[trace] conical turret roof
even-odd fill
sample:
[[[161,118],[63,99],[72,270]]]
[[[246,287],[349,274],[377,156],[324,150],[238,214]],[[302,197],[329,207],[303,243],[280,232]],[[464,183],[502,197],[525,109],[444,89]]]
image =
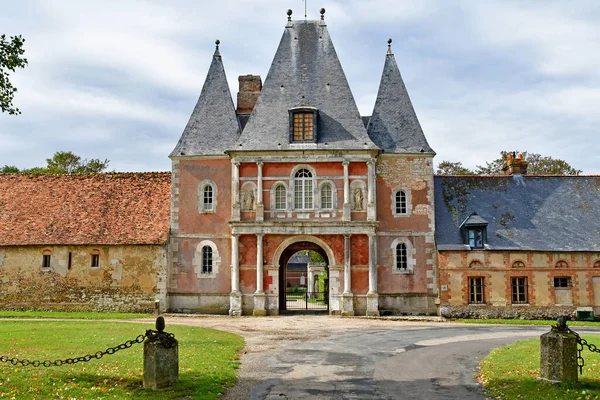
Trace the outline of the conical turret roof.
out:
[[[240,128],[227,80],[220,53],[217,46],[207,76],[197,103],[179,141],[170,156],[172,157],[206,155],[223,155],[226,150],[232,147],[239,135]]]
[[[383,72],[373,112],[367,127],[368,133],[373,142],[387,153],[424,153],[435,154],[426,139],[415,112],[402,78],[394,56],[390,48],[386,56]]]
[[[324,21],[290,21],[287,25],[256,105],[241,135],[232,150],[288,150],[305,147],[320,149],[379,149],[369,138]],[[290,143],[289,134],[290,125],[289,110],[299,106],[308,106],[318,109],[317,128],[317,143],[304,144]]]

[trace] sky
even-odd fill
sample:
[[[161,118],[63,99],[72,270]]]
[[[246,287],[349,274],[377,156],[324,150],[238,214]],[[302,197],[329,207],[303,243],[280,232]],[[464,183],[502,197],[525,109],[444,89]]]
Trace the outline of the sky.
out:
[[[325,20],[362,116],[372,114],[389,38],[393,39],[392,48],[426,137],[437,154],[435,164],[443,160],[458,161],[471,168],[498,157],[501,150],[527,151],[563,159],[585,174],[600,174],[600,7],[599,1],[505,0],[435,1],[423,0],[307,0],[307,19],[318,19],[321,6],[326,9]],[[304,19],[304,0],[91,1],[43,1],[23,0],[3,3],[0,19],[0,34],[24,36],[28,67],[11,75],[11,80],[18,89],[14,102],[23,112],[18,117],[0,113],[0,165],[14,165],[22,169],[42,165],[55,151],[72,151],[85,158],[110,159],[110,171],[164,171],[172,169],[168,155],[176,144],[192,112],[204,82],[217,39],[233,97],[237,96],[237,76],[248,74],[260,75],[264,81],[287,22],[286,9],[293,9],[293,19]]]

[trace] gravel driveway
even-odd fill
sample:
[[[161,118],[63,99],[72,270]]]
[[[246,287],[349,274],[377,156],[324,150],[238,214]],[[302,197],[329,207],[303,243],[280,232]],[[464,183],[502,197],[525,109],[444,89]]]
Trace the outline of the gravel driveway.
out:
[[[485,399],[480,387],[473,379],[479,360],[493,348],[525,338],[538,336],[548,331],[548,327],[520,326],[470,325],[428,320],[410,320],[351,318],[320,316],[242,317],[191,317],[166,315],[167,324],[177,324],[208,327],[240,334],[246,339],[245,352],[242,356],[238,384],[228,390],[223,399],[229,400],[316,399]]]

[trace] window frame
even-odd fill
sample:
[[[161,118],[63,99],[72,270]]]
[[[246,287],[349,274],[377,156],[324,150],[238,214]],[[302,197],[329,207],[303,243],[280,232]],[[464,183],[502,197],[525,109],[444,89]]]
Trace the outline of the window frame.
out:
[[[484,229],[485,228],[476,226],[474,227],[468,227],[467,230],[467,243],[471,249],[483,249],[485,245],[484,234]],[[476,242],[476,238],[475,234],[479,232],[480,238],[479,236],[480,242]],[[473,237],[471,237],[472,235],[473,233]]]
[[[327,181],[322,183],[319,188],[319,193],[320,209],[326,210],[330,210],[334,209],[334,187],[331,182]],[[328,189],[329,193],[323,193]]]
[[[202,248],[202,269],[201,273],[204,274],[212,274],[213,266],[213,254],[212,249],[209,245],[204,245]]]
[[[529,304],[528,293],[528,280],[526,276],[517,276],[515,277],[511,277],[511,304]]]
[[[305,211],[314,210],[314,178],[315,180],[314,172],[307,168],[300,168],[294,172],[293,179],[293,204],[294,210],[301,211]],[[308,176],[297,176],[300,174],[308,174]]]
[[[512,263],[511,267],[517,269],[521,269],[526,268],[526,264],[522,261],[520,260],[516,260]]]
[[[51,269],[52,261],[52,255],[51,251],[47,250],[46,250],[42,252],[42,259],[41,268],[44,272]]]
[[[273,190],[274,192],[274,196],[273,209],[278,211],[282,211],[287,209],[287,188],[284,183],[276,183]],[[280,192],[280,188],[283,192],[283,198],[281,199],[278,197]],[[282,200],[284,204],[279,203],[280,200]]]
[[[209,179],[205,179],[198,184],[197,194],[198,196],[198,212],[201,214],[211,214],[216,213],[217,207],[217,187],[214,181]],[[206,189],[210,187],[211,197],[211,201],[209,202],[206,201]],[[209,203],[211,206],[210,208],[206,208]]]
[[[471,304],[485,304],[485,277],[481,276],[469,276],[468,279],[468,296],[469,294],[468,303]]]
[[[392,271],[395,274],[412,274],[414,270],[416,264],[415,253],[415,249],[411,242],[409,237],[399,237],[394,240],[390,245],[391,265],[393,266]],[[400,244],[404,245],[406,252],[406,268],[401,268],[401,265],[398,265],[399,258],[398,257],[397,251]]]
[[[195,247],[194,255],[192,262],[197,279],[214,279],[218,276],[221,265],[221,257],[215,242],[208,240],[201,240]],[[204,268],[204,248],[208,246],[211,250],[212,262],[212,268],[210,272],[206,272]]]
[[[308,106],[301,107],[296,107],[289,110],[289,143],[317,143],[318,109]],[[301,132],[301,139],[296,139],[296,116],[301,116],[302,131]],[[310,115],[312,119],[312,129],[305,129],[306,116]],[[311,135],[308,135],[309,131]]]
[[[391,192],[390,198],[391,202],[391,211],[394,218],[398,218],[407,217],[411,215],[412,209],[412,197],[411,190],[405,186],[401,185],[393,188]],[[404,212],[397,212],[400,205],[400,211],[402,211],[401,204],[398,204],[397,197],[400,191],[404,194]]]
[[[569,267],[568,263],[566,260],[560,259],[562,260],[558,260],[555,264],[555,268],[561,269],[565,269]]]
[[[406,244],[404,242],[400,242],[396,244],[395,251],[396,264],[395,266],[396,270],[405,271],[408,269],[408,253]]]
[[[572,278],[573,277],[565,276],[559,276],[553,278],[553,288],[558,288],[560,289],[569,288],[573,287]],[[556,284],[559,283],[558,285]]]

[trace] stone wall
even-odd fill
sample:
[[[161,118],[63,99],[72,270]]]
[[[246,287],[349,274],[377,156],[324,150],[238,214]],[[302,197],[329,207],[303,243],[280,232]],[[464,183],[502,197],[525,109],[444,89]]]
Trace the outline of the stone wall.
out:
[[[468,305],[464,306],[440,306],[440,315],[447,318],[496,319],[520,319],[533,320],[537,319],[542,320],[555,320],[559,317],[564,316],[573,316],[577,307],[564,307],[560,306],[542,307],[513,307],[509,306],[505,307]]]
[[[38,246],[6,247],[0,248],[0,309],[7,310],[99,311],[108,312],[152,312],[155,300],[160,300],[164,308],[166,292],[166,254],[164,246],[154,245],[131,245],[127,246]],[[92,254],[99,254],[99,267],[91,267]],[[42,264],[44,254],[50,255],[50,268],[44,268]]]

